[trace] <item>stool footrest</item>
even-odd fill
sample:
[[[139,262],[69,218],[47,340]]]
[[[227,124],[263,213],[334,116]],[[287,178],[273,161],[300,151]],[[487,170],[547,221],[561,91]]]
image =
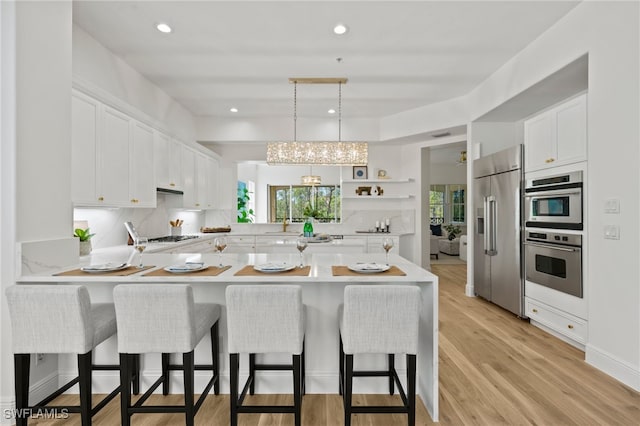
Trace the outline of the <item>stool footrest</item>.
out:
[[[292,371],[293,369],[293,365],[291,364],[255,364],[254,367],[255,370],[284,371]]]
[[[46,397],[41,401],[37,404],[32,407],[43,407],[47,404],[52,401],[66,391],[79,382],[79,375],[61,387]]]
[[[387,371],[354,371],[353,374],[354,377],[388,377],[392,375]]]
[[[351,413],[376,413],[374,414],[383,413],[408,413],[408,407],[404,406],[365,406],[367,407],[361,406],[351,406]]]
[[[282,406],[260,405],[249,405],[245,406],[238,406],[237,410],[240,413],[295,413],[295,406]]]

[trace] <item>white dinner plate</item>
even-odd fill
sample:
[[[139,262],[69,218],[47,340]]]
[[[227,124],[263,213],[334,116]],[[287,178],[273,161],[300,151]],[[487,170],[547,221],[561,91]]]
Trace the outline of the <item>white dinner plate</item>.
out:
[[[329,236],[327,237],[316,237],[318,236],[314,237],[307,238],[307,241],[310,243],[327,243],[333,241],[333,238]]]
[[[184,264],[173,265],[163,268],[165,271],[173,273],[184,273],[195,272],[203,270],[207,268],[203,263],[188,263]]]
[[[390,266],[385,264],[371,263],[359,263],[357,264],[348,265],[348,269],[355,272],[362,273],[378,273],[386,271],[390,269]]]
[[[272,262],[258,265],[254,265],[254,270],[261,272],[268,273],[286,272],[295,268],[295,265],[290,264],[282,262]]]
[[[84,272],[91,273],[99,273],[116,271],[124,269],[130,266],[126,263],[115,263],[110,263],[93,265],[85,266],[80,269]]]

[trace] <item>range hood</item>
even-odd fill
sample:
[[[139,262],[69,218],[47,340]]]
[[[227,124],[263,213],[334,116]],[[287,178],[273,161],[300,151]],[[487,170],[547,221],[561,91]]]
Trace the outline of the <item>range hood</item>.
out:
[[[169,189],[157,187],[157,192],[165,193],[170,194],[183,195],[184,193],[183,191],[179,190]]]

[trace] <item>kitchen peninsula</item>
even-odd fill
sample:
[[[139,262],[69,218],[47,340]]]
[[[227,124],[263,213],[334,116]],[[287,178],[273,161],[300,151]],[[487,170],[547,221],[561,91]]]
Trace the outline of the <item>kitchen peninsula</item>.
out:
[[[113,287],[118,284],[135,283],[156,283],[160,285],[187,283],[193,286],[196,301],[225,304],[225,287],[231,284],[252,284],[267,283],[298,284],[302,286],[303,302],[307,305],[306,318],[306,384],[308,393],[338,393],[338,328],[337,309],[343,298],[345,285],[375,283],[417,285],[421,289],[422,303],[418,365],[417,390],[433,420],[438,421],[438,277],[397,255],[390,255],[390,264],[395,266],[405,275],[390,275],[386,273],[347,275],[333,275],[332,266],[372,262],[383,263],[386,257],[381,253],[335,254],[304,254],[304,264],[311,267],[308,276],[265,273],[258,275],[236,275],[243,267],[270,262],[285,262],[292,265],[300,264],[299,255],[278,253],[264,254],[231,253],[222,255],[222,263],[231,267],[215,276],[191,274],[173,274],[169,276],[152,276],[153,272],[170,265],[201,261],[206,265],[219,265],[219,256],[212,253],[185,253],[181,254],[151,253],[142,255],[144,264],[155,267],[126,276],[118,276],[85,273],[79,276],[61,276],[53,274],[92,264],[127,261],[132,249],[95,255],[83,258],[81,264],[20,277],[17,283],[81,283],[87,286],[93,302],[111,302]],[[285,372],[267,374],[259,383],[258,392],[271,393],[289,392],[290,378]],[[384,393],[388,382],[382,380],[370,381],[358,380],[353,384],[357,393]],[[115,362],[117,355],[116,340],[112,338],[96,350],[96,358],[105,362]],[[364,369],[386,368],[386,357],[377,355],[358,357],[358,367]],[[159,369],[159,359],[148,355],[143,362],[143,384]],[[59,372],[61,380],[73,374],[73,357],[60,355]],[[106,389],[117,381],[117,374],[94,377],[95,389]],[[222,358],[223,368],[228,370],[226,353],[227,343],[225,316],[221,320]],[[196,358],[209,359],[204,342],[196,351]],[[222,390],[228,392],[228,373],[223,373]],[[279,362],[279,354],[265,355],[269,362]],[[206,380],[204,376],[196,375],[196,387]],[[404,364],[398,359],[399,375],[403,377]]]

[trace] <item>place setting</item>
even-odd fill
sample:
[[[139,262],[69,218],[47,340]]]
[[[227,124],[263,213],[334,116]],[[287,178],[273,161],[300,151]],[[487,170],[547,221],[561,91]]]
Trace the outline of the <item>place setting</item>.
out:
[[[365,274],[379,274],[393,276],[406,276],[406,273],[396,266],[389,263],[389,252],[393,247],[393,238],[385,238],[383,241],[383,248],[386,254],[386,263],[368,262],[358,262],[354,264],[346,265],[332,265],[332,276],[359,276]]]
[[[279,274],[291,276],[308,276],[312,267],[304,265],[303,253],[309,243],[308,238],[301,237],[296,240],[296,247],[300,254],[300,262],[297,266],[291,263],[285,262],[270,262],[259,264],[246,266],[234,274],[237,276],[259,276],[265,274]]]

